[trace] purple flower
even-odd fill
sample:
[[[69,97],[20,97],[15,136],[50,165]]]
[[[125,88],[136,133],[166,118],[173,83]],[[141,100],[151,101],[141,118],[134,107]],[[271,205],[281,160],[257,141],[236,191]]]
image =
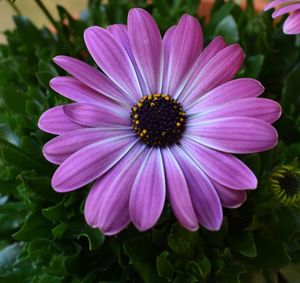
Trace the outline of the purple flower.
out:
[[[272,13],[272,17],[275,18],[283,15],[287,13],[291,13],[290,14],[287,18],[284,23],[283,28],[284,33],[289,34],[299,34],[300,32],[300,4],[299,0],[275,0],[266,5],[264,10],[266,11],[273,8],[278,8]]]
[[[111,235],[118,233],[131,222],[141,231],[151,228],[158,220],[162,212],[167,195],[173,211],[179,222],[188,230],[198,230],[198,223],[210,230],[218,230],[222,222],[222,206],[232,208],[240,206],[246,199],[246,191],[257,188],[257,179],[248,167],[230,153],[251,153],[268,150],[277,144],[277,132],[270,124],[279,118],[281,111],[280,106],[274,101],[258,97],[264,90],[263,86],[254,79],[233,79],[243,63],[244,54],[240,46],[236,44],[227,46],[222,38],[218,37],[202,50],[203,40],[201,27],[196,19],[185,14],[176,26],[171,27],[162,39],[158,27],[150,14],[141,9],[132,9],[128,16],[128,25],[115,24],[105,29],[98,27],[89,27],[84,34],[85,42],[90,53],[102,72],[76,59],[64,56],[56,56],[53,61],[73,76],[53,78],[50,83],[51,89],[76,102],[54,107],[43,113],[39,121],[39,127],[46,132],[58,135],[44,146],[44,155],[51,163],[60,164],[52,179],[52,186],[58,192],[68,192],[95,181],[86,201],[84,214],[89,225],[99,228],[104,234]]]

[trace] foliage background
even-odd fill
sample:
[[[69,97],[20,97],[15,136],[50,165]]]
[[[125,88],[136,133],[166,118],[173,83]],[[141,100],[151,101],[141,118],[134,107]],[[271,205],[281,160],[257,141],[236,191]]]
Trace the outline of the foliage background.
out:
[[[37,29],[27,17],[15,16],[16,29],[5,32],[7,43],[0,46],[0,283],[14,282],[47,283],[70,282],[74,283],[115,282],[164,282],[187,283],[193,282],[250,283],[300,283],[300,222],[299,207],[283,207],[273,198],[268,181],[273,170],[277,165],[294,163],[297,167],[300,154],[300,83],[300,36],[287,36],[282,33],[282,21],[274,26],[269,14],[255,14],[251,1],[245,11],[231,1],[224,3],[219,0],[214,5],[211,20],[204,28],[206,44],[217,35],[223,35],[228,43],[237,42],[242,45],[247,57],[239,76],[259,79],[267,89],[263,96],[278,100],[283,108],[283,116],[275,125],[279,132],[280,142],[276,148],[268,152],[240,157],[253,169],[259,179],[259,189],[248,194],[248,201],[240,209],[224,210],[225,217],[221,232],[211,232],[201,229],[194,234],[179,227],[167,206],[158,224],[150,231],[141,234],[131,226],[118,236],[105,238],[100,232],[87,226],[83,218],[82,209],[88,188],[65,194],[55,194],[50,185],[50,178],[56,168],[42,158],[41,147],[52,137],[36,128],[40,113],[53,106],[67,101],[53,92],[47,85],[51,77],[65,74],[50,61],[55,55],[66,54],[93,63],[87,52],[82,39],[83,30],[91,24],[105,26],[112,23],[125,23],[128,10],[132,7],[143,7],[152,13],[163,32],[171,25],[175,24],[184,12],[196,16],[199,0],[154,0],[152,5],[142,0],[111,0],[105,3],[91,0],[79,20],[75,20],[62,6],[58,6],[59,20],[55,20],[44,12],[58,32],[54,34],[47,28]]]

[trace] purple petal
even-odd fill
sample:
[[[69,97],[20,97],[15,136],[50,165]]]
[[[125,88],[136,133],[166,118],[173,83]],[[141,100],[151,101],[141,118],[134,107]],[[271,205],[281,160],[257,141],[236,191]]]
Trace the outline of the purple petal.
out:
[[[130,149],[137,141],[135,136],[129,135],[125,135],[121,137],[104,140],[87,146],[76,152],[64,161],[58,168],[54,174],[52,180],[52,187],[58,192],[65,192],[77,189],[91,182],[101,176],[116,164]]]
[[[167,93],[167,91],[168,83],[166,78],[167,78],[169,62],[170,52],[173,39],[175,32],[177,26],[175,25],[168,29],[164,35],[162,42],[163,56],[163,65],[164,63],[163,72],[163,78],[162,93]]]
[[[185,86],[181,92],[177,92],[175,96],[177,98],[181,95],[183,98],[187,95],[197,86],[196,81],[197,83],[197,77],[200,72],[209,61],[219,52],[226,47],[226,44],[224,40],[221,36],[218,36],[205,48],[196,61],[190,71],[190,73],[187,79],[189,79],[185,82]]]
[[[176,145],[171,148],[173,154],[177,160],[185,176],[193,203],[194,207],[199,223],[209,230],[219,230],[222,223],[223,216],[221,203],[217,193],[213,185],[207,176],[197,165],[182,149]]]
[[[300,9],[300,3],[295,3],[297,4],[293,4],[285,6],[284,6],[276,10],[272,13],[272,17],[275,18],[287,13],[295,11]]]
[[[93,26],[86,29],[84,33],[84,39],[87,47],[94,60],[107,76],[120,88],[130,97],[134,100],[138,100],[142,97],[142,93],[136,73],[133,65],[125,49],[114,37],[111,33],[102,28]]]
[[[63,106],[56,106],[54,107],[49,109],[42,114],[39,119],[38,123],[38,127],[42,130],[48,133],[59,135],[67,132],[83,128],[82,126],[70,120],[63,110]]]
[[[284,33],[289,34],[299,34],[300,32],[300,10],[297,10],[297,11],[289,15],[285,22],[284,21],[283,29]]]
[[[265,122],[257,119],[244,117],[229,117],[231,118],[226,118],[210,120],[192,125],[187,129],[187,133],[202,144],[221,151],[235,153],[251,153],[263,151],[273,148],[277,144],[278,140],[277,131],[272,126]]]
[[[182,138],[181,143],[185,149],[194,159],[202,169],[208,176],[224,186],[237,190],[254,189],[257,187],[257,180],[255,176],[251,170],[241,161],[232,155],[208,148],[190,139]]]
[[[168,73],[166,79],[168,83],[167,93],[176,97],[176,93],[180,91],[184,86],[183,84],[192,67],[199,56],[202,50],[203,46],[203,36],[201,27],[197,19],[188,15],[181,16],[181,18],[176,28],[171,45],[170,55],[169,60]]]
[[[275,7],[278,5],[283,4],[289,3],[292,1],[288,0],[274,0],[276,1],[272,1],[265,6],[264,11],[266,11]]]
[[[122,106],[115,101],[103,95],[84,84],[76,78],[69,76],[64,76],[62,77],[57,77],[53,78],[50,82],[50,86],[53,90],[66,97],[74,101],[79,102],[88,103],[98,105],[107,105],[112,106],[116,108],[120,111],[124,111],[124,104]]]
[[[130,132],[130,128],[126,129],[106,128],[85,128],[65,133],[59,136],[54,138],[44,145],[43,149],[43,153],[46,159],[55,164],[60,164],[70,156],[77,151],[91,144],[115,137],[122,136],[127,133]]]
[[[259,81],[253,79],[247,78],[243,78],[239,79],[236,79],[223,84],[215,88],[202,96],[191,105],[187,109],[189,114],[201,112],[204,109],[211,107],[231,101],[239,99],[255,97],[259,96],[264,90],[264,88]]]
[[[127,26],[124,24],[112,24],[114,25],[110,25],[107,27],[107,31],[109,31],[113,36],[114,34],[115,39],[117,39],[125,49],[129,56],[132,62],[134,59],[129,40]]]
[[[244,99],[235,100],[222,104],[218,104],[214,107],[205,108],[200,112],[191,117],[190,120],[189,125],[196,124],[200,122],[206,122],[204,121],[225,117],[223,118],[232,117],[250,117],[262,120],[268,123],[272,123],[276,121],[280,117],[281,113],[281,109],[280,105],[276,102],[272,100],[263,98],[246,98]]]
[[[101,178],[96,181],[88,195],[85,205],[84,213],[86,220],[90,226],[100,229],[105,235],[112,235],[116,234],[125,228],[130,221],[129,208],[129,200],[131,189],[138,171],[145,156],[146,151],[144,146],[140,146],[140,144],[136,144],[123,158],[119,163],[110,170]]]
[[[53,60],[56,64],[75,77],[80,81],[89,87],[102,94],[110,98],[120,102],[126,105],[132,105],[133,100],[130,100],[128,96],[125,94],[112,83],[112,81],[101,72],[89,65],[77,59],[71,57],[65,56],[56,56]]]
[[[240,191],[236,190],[232,190],[216,182],[213,182],[215,188],[221,201],[223,207],[230,208],[237,208],[241,206],[246,200],[247,198],[247,194],[246,192],[242,190]]]
[[[150,14],[144,10],[138,8],[134,8],[129,11],[128,18],[128,31],[130,42],[131,47],[138,67],[143,78],[148,88],[148,94],[159,93],[161,89],[162,77],[162,54],[161,37],[160,32],[156,23]]]
[[[226,47],[226,44],[224,40],[221,36],[217,36],[214,40],[211,41],[208,45],[203,51],[197,60],[197,66],[195,70],[196,72],[200,72],[203,68],[215,55]]]
[[[164,206],[166,191],[165,176],[163,163],[161,153],[159,148],[152,148],[151,150],[145,159],[138,172],[132,188],[129,205],[130,216],[135,226],[141,231],[145,231],[155,225],[161,214]]]
[[[205,93],[226,82],[233,79],[236,74],[240,69],[244,59],[244,54],[242,49],[238,44],[234,44],[225,48],[216,54],[204,67],[199,73],[197,77],[194,82],[195,87],[190,93],[186,93],[186,96],[182,97],[182,101],[187,105],[193,102],[198,98]]]
[[[112,106],[108,104],[104,105],[98,106],[85,103],[74,103],[72,104],[64,105],[63,109],[65,113],[72,121],[84,126],[93,127],[97,127],[108,126],[112,127],[115,126],[130,126],[130,121],[128,113],[124,111],[120,112],[119,109]]]
[[[142,91],[143,95],[145,95],[149,94],[149,90],[146,87],[146,85],[141,75],[139,70],[135,59],[131,48],[130,43],[127,26],[123,24],[115,24],[107,27],[107,29],[110,33],[114,35],[114,36],[122,45],[125,49],[128,54],[133,65],[135,69]]]
[[[100,205],[102,208],[103,199],[105,199],[108,191],[110,187],[99,188],[102,183],[102,178],[97,180],[88,194],[85,204],[84,210],[84,214],[86,221],[90,226],[94,228],[98,228],[103,234],[108,235],[114,235],[118,233],[124,229],[130,222],[130,217],[128,209],[128,202],[126,198],[129,193],[126,190],[122,191],[123,195],[116,194],[112,194],[112,196],[118,197],[119,202],[113,211],[114,214],[110,217],[103,220],[101,224],[98,223],[100,222],[98,219],[99,215]],[[123,186],[119,186],[116,188],[120,189],[124,188]],[[118,210],[122,208],[122,211]],[[111,193],[111,191],[108,192]]]
[[[167,190],[171,206],[174,213],[179,222],[187,229],[191,231],[194,231],[198,229],[198,223],[193,206],[186,181],[183,173],[175,158],[169,150],[170,149],[162,150],[164,164],[167,186]]]

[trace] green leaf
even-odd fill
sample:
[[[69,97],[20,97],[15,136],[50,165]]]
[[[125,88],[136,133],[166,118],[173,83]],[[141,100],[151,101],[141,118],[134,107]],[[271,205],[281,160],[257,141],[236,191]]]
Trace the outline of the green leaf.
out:
[[[193,260],[188,262],[187,267],[188,270],[198,279],[204,279],[207,277],[211,270],[211,264],[208,258],[207,257],[203,257],[201,260],[197,261],[197,262]]]
[[[36,140],[32,138],[27,136],[23,136],[21,139],[20,147],[25,151],[30,154],[33,154],[38,157],[42,157],[42,145],[36,141]]]
[[[49,83],[52,78],[58,76],[58,73],[52,64],[52,63],[43,60],[39,60],[38,68],[39,70],[40,71],[36,72],[36,77],[39,82],[44,88],[48,89],[49,87]],[[40,112],[42,111],[38,111],[38,113]],[[40,110],[39,108],[38,110]]]
[[[300,233],[300,222],[299,215],[300,211],[299,208],[290,209],[289,207],[286,208],[284,207],[279,210],[277,210],[278,221],[271,225],[272,229],[272,230],[276,231],[277,237],[281,238],[282,239],[286,239],[290,241],[296,237],[296,235]]]
[[[203,257],[203,259],[201,259],[201,260],[197,262],[197,265],[201,274],[202,277],[205,278],[206,278],[211,271],[211,264],[208,258],[207,257]]]
[[[197,234],[197,233],[192,232],[188,231],[182,227],[182,226],[177,223],[175,223],[172,227],[171,231],[168,236],[167,240],[168,242],[168,246],[174,251],[179,254],[192,255],[198,252],[199,257],[201,252],[200,240]]]
[[[0,220],[1,226],[0,233],[0,237],[7,236],[9,236],[19,228],[23,220],[24,215],[26,211],[22,202],[8,202],[1,205],[0,206]]]
[[[72,274],[76,275],[79,271],[79,273],[81,272],[82,274],[81,268],[81,264],[83,264],[79,261],[80,255],[80,253],[82,249],[81,245],[75,244],[75,249],[73,254],[72,254],[67,257],[66,258],[64,262],[65,264],[66,270]]]
[[[161,277],[171,281],[174,275],[174,269],[171,264],[169,260],[167,259],[168,255],[168,254],[166,251],[157,257],[156,261],[156,265],[158,273]]]
[[[292,275],[299,267],[293,263],[300,260],[299,227],[299,211],[294,207],[289,207],[290,213],[286,213],[275,207],[269,195],[268,179],[275,166],[292,163],[297,164],[300,157],[299,73],[300,51],[299,36],[285,36],[282,31],[282,21],[275,25],[269,13],[254,13],[251,0],[244,12],[234,1],[216,0],[211,15],[211,22],[202,25],[205,45],[220,33],[228,43],[237,42],[242,46],[246,56],[244,67],[237,76],[258,78],[266,88],[264,96],[283,102],[283,116],[274,126],[278,130],[280,145],[264,153],[239,156],[258,177],[259,189],[250,193],[248,202],[239,209],[232,210],[224,209],[224,223],[219,231],[208,231],[202,227],[195,233],[187,231],[177,223],[168,202],[160,219],[153,229],[144,233],[138,232],[132,224],[117,235],[104,238],[99,230],[88,227],[84,220],[83,211],[86,189],[59,195],[52,189],[50,180],[56,167],[43,159],[41,148],[52,136],[37,129],[37,119],[41,112],[53,106],[66,103],[66,99],[61,98],[49,89],[49,79],[67,73],[52,63],[52,58],[58,54],[65,54],[84,61],[96,67],[83,42],[83,31],[86,26],[99,25],[103,27],[117,23],[126,23],[128,11],[133,7],[143,7],[154,16],[163,34],[171,25],[176,25],[183,14],[187,13],[197,17],[199,0],[152,0],[111,0],[107,1],[89,0],[87,9],[80,14],[80,19],[62,7],[58,7],[59,18],[55,17],[56,32],[51,32],[46,28],[36,28],[26,17],[17,17],[15,27],[5,32],[6,42],[0,44],[0,137],[0,250],[12,246],[17,241],[22,241],[22,247],[7,263],[4,274],[0,269],[0,283],[37,283],[66,282],[75,283],[164,282],[187,283],[193,282],[226,283],[276,283],[280,280],[286,283],[298,283],[297,274]],[[252,231],[244,232],[244,227],[249,227],[253,216]],[[40,16],[44,17],[47,8],[40,11]],[[24,1],[17,1],[15,5],[21,6]],[[240,276],[247,268],[247,274]],[[0,253],[0,261],[5,258]]]
[[[38,65],[39,70],[45,72],[49,73],[49,75],[53,76],[51,77],[55,77],[59,75],[57,71],[51,62],[50,62],[40,59]]]
[[[56,201],[60,200],[61,196],[61,195],[55,192],[51,186],[51,182],[49,177],[39,177],[27,175],[22,175],[22,180],[24,183],[27,189],[32,191],[45,200],[50,201]]]
[[[21,39],[21,42],[25,44],[25,46],[31,50],[33,49],[34,43],[38,41],[41,37],[39,30],[37,29],[27,17],[21,16],[14,16],[13,18],[15,23],[17,27],[17,32]]]
[[[25,105],[26,113],[33,116],[34,115],[38,114],[36,113],[41,113],[43,109],[42,109],[41,105],[40,105],[35,101],[26,101]]]
[[[264,61],[264,55],[259,54],[259,55],[252,56],[247,58],[245,62],[246,66],[246,71],[244,75],[243,73],[243,77],[247,77],[257,79],[260,74]]]
[[[43,87],[47,89],[48,87],[49,89],[49,83],[50,81],[53,77],[49,72],[45,71],[38,71],[40,72],[36,72],[36,77],[39,82]]]
[[[215,35],[214,31],[215,31],[220,22],[220,20],[226,18],[232,11],[235,7],[236,5],[233,1],[229,1],[226,3],[219,1],[221,4],[219,9],[213,13],[210,21],[208,25],[206,30],[209,35]],[[217,2],[216,0],[215,5]]]
[[[129,257],[134,268],[138,273],[144,282],[147,283],[157,282],[158,283],[166,281],[160,278],[156,271],[155,264],[155,251],[153,246],[148,236],[142,236],[131,240],[125,243],[123,247],[125,252]]]
[[[58,248],[53,241],[43,238],[35,238],[29,243],[28,248],[28,254],[31,260],[38,260],[44,264],[47,264],[50,260],[52,256],[53,255],[58,252]],[[51,257],[48,256],[51,255]]]
[[[300,65],[298,65],[289,73],[285,79],[283,88],[282,93],[281,105],[285,110],[292,114],[296,111],[298,111],[300,107],[300,101],[299,97],[300,89],[299,79],[300,75]]]
[[[47,270],[49,274],[59,276],[63,278],[67,277],[68,272],[66,268],[65,263],[68,257],[68,256],[65,255],[61,253],[57,253],[53,255],[49,264],[49,266]]]
[[[0,88],[0,96],[3,97],[5,103],[8,108],[15,113],[24,113],[25,111],[26,97],[24,93],[16,89],[10,88]],[[17,100],[17,104],[16,102]]]
[[[256,257],[257,253],[255,242],[251,231],[245,231],[247,232],[239,231],[234,232],[236,233],[232,233],[228,235],[230,243],[232,249],[237,251],[241,253],[243,255],[247,257]]]
[[[191,274],[186,274],[187,273],[183,274],[178,274],[173,282],[174,283],[180,283],[184,282],[185,283],[194,283],[199,282],[198,279]]]
[[[290,258],[287,253],[284,244],[280,240],[276,239],[272,233],[266,233],[260,232],[255,236],[255,240],[257,249],[257,257],[253,261],[262,268],[269,269],[277,269],[282,267],[290,263]]]
[[[27,218],[24,224],[19,231],[14,234],[13,238],[19,241],[30,241],[31,239],[40,237],[43,238],[50,238],[51,236],[50,232],[52,228],[51,223],[51,222],[45,219],[41,214],[41,212],[35,212],[37,213],[30,214]]]
[[[59,221],[63,221],[67,219],[66,214],[66,209],[64,205],[64,199],[57,204],[53,206],[46,208],[42,210],[44,217],[54,222]]]
[[[13,182],[2,180],[0,180],[0,194],[5,195],[12,195],[16,194],[16,184]]]
[[[81,233],[76,237],[80,238],[84,237],[87,238],[89,245],[89,250],[92,251],[98,249],[104,242],[104,235],[97,229],[91,228],[93,227],[86,226],[82,233]]]
[[[22,244],[20,243],[15,243],[6,247],[0,251],[0,279],[2,275],[11,269],[17,258],[22,247]]]
[[[41,274],[34,276],[32,280],[32,283],[50,283],[48,282],[55,283],[61,283],[63,279],[63,277],[59,277],[47,274]]]
[[[69,226],[65,223],[61,223],[59,224],[52,229],[52,233],[55,238],[62,238],[63,234],[67,231],[68,227]]]
[[[18,147],[12,144],[1,138],[0,139],[0,152],[2,155],[2,157],[7,163],[12,164],[22,169],[35,169],[40,172],[46,170],[44,166],[44,161],[38,161],[34,158],[22,150]]]
[[[245,273],[246,271],[245,266],[242,264],[237,262],[231,261],[233,262],[226,262],[225,266],[222,270],[218,276],[217,283],[241,283],[240,278],[241,274]]]
[[[216,36],[217,35],[223,36],[226,42],[226,43],[230,44],[238,42],[239,38],[239,34],[237,25],[234,19],[231,15],[228,15],[220,21],[216,27],[215,32]]]

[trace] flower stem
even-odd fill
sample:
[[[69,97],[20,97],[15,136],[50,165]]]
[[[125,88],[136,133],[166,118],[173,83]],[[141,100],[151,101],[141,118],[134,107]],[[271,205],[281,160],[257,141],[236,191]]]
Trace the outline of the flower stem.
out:
[[[8,3],[12,8],[18,16],[21,16],[22,14],[18,7],[15,5],[14,1],[8,0],[7,1]]]
[[[34,0],[36,3],[46,16],[56,29],[57,28],[58,28],[57,24],[55,20],[50,13],[44,4],[41,0]]]

